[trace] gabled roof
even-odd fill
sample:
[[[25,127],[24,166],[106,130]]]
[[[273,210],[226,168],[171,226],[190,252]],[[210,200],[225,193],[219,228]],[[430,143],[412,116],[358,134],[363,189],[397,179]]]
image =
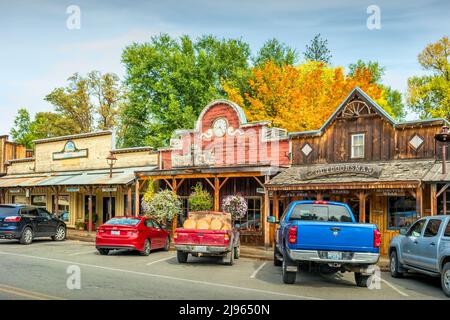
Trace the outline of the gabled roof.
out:
[[[398,122],[390,115],[369,96],[362,90],[358,87],[355,87],[350,93],[327,120],[318,130],[311,130],[307,131],[293,132],[289,133],[289,136],[319,136],[323,134],[325,130],[335,119],[341,110],[347,105],[349,101],[355,93],[357,93],[370,104],[377,113],[388,121],[394,127],[406,125],[410,125],[418,123],[437,122],[442,122],[442,124],[450,125],[450,122],[443,118],[435,118],[429,119],[408,121],[404,121]]]

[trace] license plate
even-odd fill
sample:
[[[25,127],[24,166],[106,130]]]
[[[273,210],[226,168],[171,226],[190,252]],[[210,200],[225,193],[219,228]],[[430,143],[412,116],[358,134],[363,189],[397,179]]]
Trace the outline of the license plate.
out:
[[[207,247],[205,246],[197,246],[196,249],[197,252],[201,252],[205,253],[208,252],[207,249]]]
[[[111,235],[115,235],[116,236],[120,235],[120,231],[111,231]]]
[[[336,260],[342,260],[342,253],[340,252],[328,252],[327,257],[329,258],[327,259]]]

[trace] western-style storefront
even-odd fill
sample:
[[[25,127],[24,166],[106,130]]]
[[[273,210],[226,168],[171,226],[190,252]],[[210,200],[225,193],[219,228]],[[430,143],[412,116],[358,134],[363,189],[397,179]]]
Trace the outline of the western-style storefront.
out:
[[[376,223],[382,234],[381,253],[386,255],[390,239],[397,234],[401,227],[408,225],[418,217],[442,213],[441,199],[445,194],[445,183],[440,172],[440,146],[434,139],[435,135],[440,132],[442,126],[449,123],[444,119],[434,119],[406,122],[397,122],[388,115],[360,89],[356,88],[351,93],[319,130],[303,132],[290,133],[292,160],[292,166],[270,180],[266,185],[266,189],[275,204],[271,213],[278,218],[291,200],[312,199],[348,202],[360,222]],[[439,179],[430,177],[430,172],[435,172]]]

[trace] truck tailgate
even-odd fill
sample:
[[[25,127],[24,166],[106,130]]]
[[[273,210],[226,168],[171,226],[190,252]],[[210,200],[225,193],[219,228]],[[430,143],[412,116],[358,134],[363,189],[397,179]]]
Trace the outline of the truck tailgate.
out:
[[[189,229],[178,228],[176,231],[176,238],[174,238],[174,244],[192,245],[211,246],[223,246],[225,247],[229,245],[230,237],[230,231],[220,230],[217,231],[213,230],[203,230]]]
[[[290,245],[290,248],[295,249],[334,251],[367,252],[377,252],[379,248],[374,248],[374,234],[375,226],[371,224],[320,222],[309,222],[303,221],[297,224],[297,244]]]

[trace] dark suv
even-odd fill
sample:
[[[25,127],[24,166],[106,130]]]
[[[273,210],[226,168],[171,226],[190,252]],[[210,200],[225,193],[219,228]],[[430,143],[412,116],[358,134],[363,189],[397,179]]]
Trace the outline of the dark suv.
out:
[[[56,241],[63,241],[66,237],[66,225],[64,221],[42,208],[25,205],[16,205],[2,204],[0,207],[0,239],[18,239],[21,244],[31,244],[33,239],[41,237],[50,237]]]

